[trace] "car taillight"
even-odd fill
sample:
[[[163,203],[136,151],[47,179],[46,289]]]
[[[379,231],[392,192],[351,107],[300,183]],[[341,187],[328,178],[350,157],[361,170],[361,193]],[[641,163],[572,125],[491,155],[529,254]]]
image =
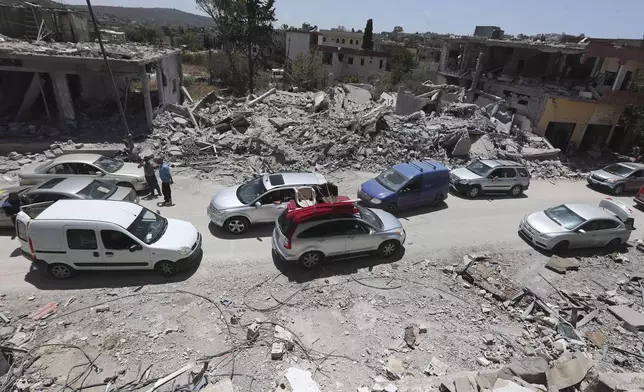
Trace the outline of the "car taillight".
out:
[[[31,254],[34,258],[36,257],[35,252],[31,238],[28,238],[28,242]]]
[[[291,249],[291,243],[290,238],[287,237],[284,242],[283,246],[287,249]]]

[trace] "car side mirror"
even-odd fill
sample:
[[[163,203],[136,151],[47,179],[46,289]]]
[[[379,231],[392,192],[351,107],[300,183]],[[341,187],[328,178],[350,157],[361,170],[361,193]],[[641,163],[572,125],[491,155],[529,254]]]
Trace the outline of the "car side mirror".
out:
[[[577,232],[579,234],[584,234],[587,232],[583,229],[578,229]]]
[[[103,176],[106,174],[103,172],[99,172],[101,171],[97,172],[97,175],[99,176]]]
[[[260,208],[262,205],[258,200],[254,205],[256,208]]]
[[[135,244],[131,246],[130,245],[129,250],[131,252],[138,251],[143,249],[141,245],[139,244]]]
[[[370,228],[369,231],[369,233],[367,234],[372,235],[376,233],[376,232],[375,230]]]

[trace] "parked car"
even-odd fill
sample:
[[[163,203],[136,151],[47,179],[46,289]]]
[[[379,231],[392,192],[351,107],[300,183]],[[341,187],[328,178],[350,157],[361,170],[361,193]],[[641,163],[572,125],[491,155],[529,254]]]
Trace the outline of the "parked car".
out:
[[[97,179],[120,186],[127,187],[140,191],[147,189],[147,184],[141,169],[134,163],[125,163],[112,158],[96,154],[69,154],[44,162],[33,163],[24,167],[19,174],[20,185],[33,185],[49,179],[63,177],[82,177],[92,179]]]
[[[346,258],[375,253],[383,257],[392,257],[400,250],[406,239],[406,234],[399,220],[391,214],[379,209],[370,209],[351,202],[341,202],[339,203],[327,203],[290,211],[284,211],[277,220],[273,233],[272,242],[273,251],[283,260],[295,262],[306,268],[313,268],[326,258]]]
[[[608,198],[601,201],[598,206],[587,204],[564,204],[525,216],[519,224],[519,234],[540,248],[557,252],[563,251],[569,248],[602,247],[615,248],[628,240],[634,228],[633,210],[620,201]]]
[[[587,179],[589,185],[606,189],[610,191],[615,195],[619,195],[626,190],[636,190],[644,186],[644,164],[640,163],[626,162],[620,162],[608,166],[602,169],[591,172]]]
[[[207,209],[208,216],[212,222],[233,234],[240,234],[246,231],[252,224],[272,222],[287,208],[289,201],[294,200],[301,206],[305,206],[327,196],[337,196],[337,187],[327,182],[324,176],[318,173],[277,173],[258,177],[242,185],[226,188],[213,197]]]
[[[174,275],[178,270],[192,266],[200,256],[202,236],[191,223],[174,219],[167,219],[137,204],[126,202],[99,200],[60,200],[53,202],[41,203],[25,206],[17,216],[16,231],[23,251],[30,253],[37,267],[45,267],[54,278],[65,279],[71,277],[78,270],[120,270],[153,269],[166,276]]]
[[[358,199],[366,206],[383,209],[393,214],[400,210],[423,206],[440,204],[447,198],[449,191],[449,171],[444,165],[435,161],[416,161],[398,164],[388,168],[375,178],[363,183],[357,194]]]
[[[450,173],[450,186],[455,190],[466,195],[471,198],[476,198],[482,193],[507,193],[512,196],[517,197],[523,194],[523,192],[529,188],[530,182],[530,174],[524,166],[516,162],[508,160],[499,160],[485,159],[483,160],[476,160],[466,167],[453,170]]]
[[[637,206],[641,208],[644,207],[644,186],[642,186],[636,195],[633,200],[637,205]]]

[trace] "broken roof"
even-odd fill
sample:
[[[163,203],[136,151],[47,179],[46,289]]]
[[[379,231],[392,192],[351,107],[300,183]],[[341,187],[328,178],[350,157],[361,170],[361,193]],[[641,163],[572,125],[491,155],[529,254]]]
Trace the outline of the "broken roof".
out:
[[[390,53],[388,52],[377,51],[358,49],[353,48],[336,46],[326,45],[314,45],[315,48],[320,51],[330,53],[340,53],[357,55],[362,56],[378,57],[382,57],[386,58],[390,57]]]
[[[36,43],[20,40],[5,38],[4,42],[0,41],[0,58],[19,58],[27,56],[42,56],[68,58],[103,58],[98,43],[89,42],[69,43],[47,42],[42,41]],[[136,61],[143,63],[155,61],[165,56],[179,52],[179,50],[169,49],[162,49],[145,45],[128,43],[124,44],[104,44],[108,58],[116,60]]]
[[[468,36],[461,36],[459,37],[451,37],[446,39],[447,41],[456,42],[461,42],[465,43],[470,42],[483,44],[487,46],[498,46],[518,48],[529,48],[546,52],[582,53],[586,50],[587,44],[571,43],[559,43],[536,40],[537,41],[527,40],[493,39],[484,37]]]

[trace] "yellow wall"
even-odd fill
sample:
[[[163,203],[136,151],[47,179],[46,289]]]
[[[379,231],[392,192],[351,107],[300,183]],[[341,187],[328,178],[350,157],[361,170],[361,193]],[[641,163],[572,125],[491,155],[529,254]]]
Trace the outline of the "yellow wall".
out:
[[[614,105],[593,101],[571,100],[563,98],[548,98],[539,122],[537,133],[541,135],[545,134],[548,124],[552,121],[556,122],[577,123],[572,136],[571,141],[579,145],[585,133],[588,124],[611,125],[616,125],[624,109],[624,105]]]

